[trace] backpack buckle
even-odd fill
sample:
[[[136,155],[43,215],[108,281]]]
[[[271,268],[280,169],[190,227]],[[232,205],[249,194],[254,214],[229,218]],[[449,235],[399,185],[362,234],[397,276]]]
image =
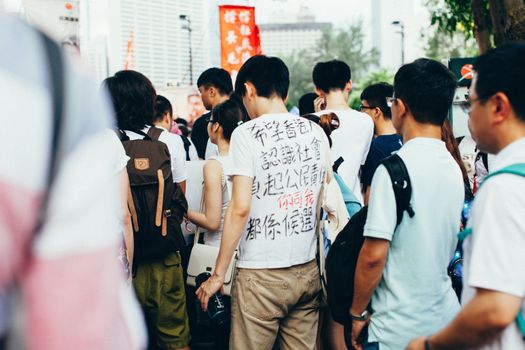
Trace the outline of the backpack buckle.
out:
[[[172,216],[172,212],[171,209],[168,209],[164,211],[163,215],[166,217],[170,217]]]

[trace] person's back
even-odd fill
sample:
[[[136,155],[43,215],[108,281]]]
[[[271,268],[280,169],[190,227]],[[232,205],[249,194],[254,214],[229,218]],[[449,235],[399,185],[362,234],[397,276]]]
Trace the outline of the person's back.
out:
[[[412,334],[425,334],[433,331],[453,318],[460,308],[446,269],[451,259],[457,243],[456,235],[459,229],[459,215],[462,207],[464,195],[461,171],[442,141],[425,138],[416,138],[407,142],[397,153],[406,165],[412,183],[412,199],[411,204],[415,213],[413,218],[406,216],[392,235],[385,233],[383,227],[374,226],[379,216],[388,216],[395,225],[395,202],[393,198],[392,185],[386,170],[382,165],[377,169],[372,185],[372,194],[369,206],[369,218],[365,227],[365,235],[379,238],[392,239],[387,262],[381,280],[372,299],[373,315],[369,333],[380,342],[382,348],[398,349],[404,347]],[[421,333],[413,333],[417,329]]]
[[[136,262],[133,275],[133,283],[138,300],[142,307],[148,328],[150,347],[177,349],[187,348],[190,339],[189,324],[186,308],[182,262],[180,252],[185,244],[180,225],[187,208],[187,203],[182,193],[181,186],[173,181],[172,167],[169,146],[159,138],[164,134],[169,136],[167,131],[153,126],[146,129],[146,125],[152,121],[155,109],[156,92],[149,80],[139,72],[128,70],[118,72],[104,81],[111,95],[116,113],[120,136],[127,154],[131,158],[128,164],[129,183],[128,202],[132,218],[135,243],[135,252]]]
[[[317,63],[312,74],[316,92],[320,97],[314,103],[323,110],[316,115],[333,112],[337,114],[340,120],[340,127],[331,134],[333,143],[331,149],[331,158],[335,162],[342,157],[343,161],[339,167],[338,172],[347,186],[351,188],[357,198],[362,202],[363,198],[358,175],[361,167],[365,163],[373,136],[374,126],[370,118],[365,114],[351,109],[348,105],[348,97],[352,86],[351,71],[347,64],[341,61],[335,60]]]
[[[431,333],[449,322],[459,310],[459,304],[447,273],[447,267],[452,257],[456,246],[464,195],[462,175],[459,167],[441,139],[441,128],[453,99],[456,84],[452,73],[440,63],[424,58],[401,67],[396,75],[394,85],[394,97],[390,99],[394,126],[403,137],[404,144],[397,154],[403,160],[410,178],[412,190],[411,203],[415,216],[404,215],[400,224],[396,227],[396,202],[391,180],[385,167],[381,164],[376,170],[372,182],[367,219],[364,230],[365,241],[359,257],[352,310],[353,327],[363,326],[358,316],[368,304],[371,293],[363,297],[363,290],[374,291],[371,301],[373,312],[368,332],[368,343],[378,342],[380,349],[402,349],[414,335]],[[380,261],[381,270],[367,270],[372,261]],[[357,337],[352,331],[353,341]]]
[[[365,204],[368,203],[370,185],[375,171],[381,161],[395,152],[402,146],[402,140],[393,125],[391,118],[391,112],[386,102],[387,98],[392,97],[393,91],[392,85],[385,83],[377,83],[366,87],[361,94],[360,98],[361,100],[360,110],[368,115],[374,123],[374,132],[375,136],[371,143],[369,152],[366,160],[361,170],[361,181]]]
[[[323,177],[326,158],[322,140],[326,138],[319,127],[310,121],[287,113],[263,115],[239,127],[235,132],[232,141],[232,167],[238,172],[244,168],[247,175],[253,176],[253,200],[245,239],[241,242],[239,260],[237,266],[245,268],[280,268],[304,263],[314,258],[316,249],[315,241],[316,201]],[[250,158],[243,158],[245,149],[250,149]]]
[[[284,101],[287,95],[289,83],[289,72],[285,64],[277,57],[255,56],[247,61],[240,70],[236,81],[236,90],[243,98],[244,104],[252,120],[236,128],[232,135],[230,151],[231,162],[227,173],[233,180],[232,198],[225,219],[221,247],[213,274],[196,292],[204,309],[211,295],[219,290],[224,282],[224,274],[235,249],[239,243],[239,255],[232,292],[232,321],[230,345],[234,349],[272,349],[276,343],[281,349],[314,349],[317,332],[320,284],[319,270],[315,258],[317,247],[316,233],[317,201],[326,170],[328,143],[326,136],[320,127],[310,121],[288,113]]]
[[[50,68],[45,57],[44,46],[36,32],[11,19],[0,17],[0,48],[3,53],[0,65],[0,89],[7,96],[0,105],[2,122],[0,156],[3,161],[0,166],[0,187],[2,194],[0,211],[0,290],[4,290],[17,278],[23,293],[27,332],[24,337],[28,349],[60,349],[83,348],[112,349],[135,349],[141,346],[142,324],[129,323],[131,315],[138,311],[131,294],[124,301],[122,296],[129,293],[116,258],[117,247],[122,239],[116,225],[111,224],[121,218],[119,202],[121,186],[114,172],[119,155],[106,136],[106,129],[112,127],[110,108],[98,95],[96,86],[72,68],[67,61],[61,68],[65,89],[59,103],[65,102],[62,117],[57,168],[48,203],[41,202],[45,193],[51,155],[53,97]],[[34,231],[39,215],[47,207],[43,228],[38,233]],[[23,114],[26,127],[15,129],[7,127]],[[28,244],[32,244],[30,251],[26,250]]]

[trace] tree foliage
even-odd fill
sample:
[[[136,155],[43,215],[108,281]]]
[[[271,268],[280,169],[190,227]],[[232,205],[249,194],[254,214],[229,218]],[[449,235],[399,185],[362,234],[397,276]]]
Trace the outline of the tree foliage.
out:
[[[357,81],[366,75],[367,71],[373,66],[378,64],[379,60],[379,55],[376,49],[366,49],[364,45],[364,34],[362,30],[362,24],[359,22],[350,25],[346,28],[336,29],[329,27],[324,31],[315,48],[310,50],[299,50],[290,55],[282,57],[283,61],[287,64],[290,72],[290,86],[288,99],[292,104],[297,105],[299,98],[305,93],[314,91],[312,79],[312,72],[313,68],[317,62],[325,61],[336,59],[346,62],[351,67],[352,73],[352,80]]]
[[[476,39],[480,52],[482,53],[489,49],[494,43],[497,46],[509,41],[520,40],[525,40],[525,0],[427,0],[426,4],[430,11],[431,15],[431,24],[437,27],[439,32],[448,34],[451,36],[458,32],[462,32],[467,39],[472,37]]]

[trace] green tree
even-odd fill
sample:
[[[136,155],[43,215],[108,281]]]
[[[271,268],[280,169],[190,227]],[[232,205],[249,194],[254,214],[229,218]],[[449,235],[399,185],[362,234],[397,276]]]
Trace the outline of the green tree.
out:
[[[441,32],[432,27],[422,32],[421,36],[426,42],[424,49],[427,57],[440,61],[451,58],[460,57],[473,57],[479,55],[478,47],[474,38],[468,36],[463,32],[459,31],[455,33],[451,34]]]
[[[453,34],[459,31],[464,32],[467,38],[471,37],[475,37],[480,53],[486,52],[492,46],[492,42],[497,46],[510,41],[521,40],[525,40],[525,0],[428,0],[426,4],[430,11],[432,25],[436,25],[439,31],[443,33]]]
[[[349,101],[349,106],[354,109],[358,110],[361,102],[360,97],[361,93],[367,86],[378,83],[383,82],[393,84],[394,77],[392,73],[385,69],[379,69],[371,72],[365,77],[356,84],[353,85]]]
[[[287,64],[290,72],[290,84],[288,101],[296,106],[300,97],[305,93],[314,91],[312,79],[312,72],[313,68],[317,62],[326,61],[334,59],[341,60],[349,64],[352,70],[352,81],[359,81],[373,65],[377,65],[379,56],[376,49],[366,49],[364,46],[364,34],[362,30],[362,24],[359,22],[342,29],[335,29],[331,26],[324,30],[322,36],[313,50],[303,50],[297,51],[290,55],[282,57],[283,61]]]

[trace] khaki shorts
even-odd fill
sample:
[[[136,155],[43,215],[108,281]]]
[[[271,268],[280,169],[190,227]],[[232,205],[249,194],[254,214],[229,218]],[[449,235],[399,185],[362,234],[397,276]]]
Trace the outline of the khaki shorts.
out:
[[[189,322],[186,307],[186,300],[183,273],[180,256],[178,252],[170,255],[161,261],[149,263],[143,263],[137,266],[133,282],[138,300],[142,307],[151,340],[155,342],[157,346],[167,350],[184,348],[189,344],[190,338]]]
[[[281,350],[289,350],[315,349],[319,314],[319,302],[321,287],[318,267],[315,260],[308,263],[281,269],[237,269],[232,291],[232,321],[230,337],[230,349],[239,350],[249,349],[266,350],[271,350],[276,342]]]

